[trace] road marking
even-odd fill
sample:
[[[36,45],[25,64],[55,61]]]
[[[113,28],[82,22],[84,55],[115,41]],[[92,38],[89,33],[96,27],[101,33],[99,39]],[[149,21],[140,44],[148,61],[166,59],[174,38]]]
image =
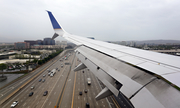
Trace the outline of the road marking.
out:
[[[74,97],[75,87],[76,81],[76,77],[77,71],[75,74],[74,83],[73,94],[72,101],[71,108],[73,108]],[[79,100],[79,95],[78,98]]]
[[[98,105],[98,102],[95,103]]]
[[[54,96],[56,93],[55,91]]]
[[[120,104],[115,103],[117,102],[113,96],[111,96],[112,100],[117,108],[122,108],[118,105]]]
[[[85,102],[85,98],[84,96],[84,100]]]
[[[103,105],[104,107],[106,106],[104,105]]]
[[[49,106],[51,103],[50,101]]]
[[[91,97],[88,98],[91,100]]]

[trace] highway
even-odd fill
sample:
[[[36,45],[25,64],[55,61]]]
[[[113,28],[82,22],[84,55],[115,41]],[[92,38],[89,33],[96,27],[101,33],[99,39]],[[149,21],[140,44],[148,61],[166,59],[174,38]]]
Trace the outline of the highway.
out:
[[[78,72],[74,72],[73,70],[75,66],[76,66],[80,63],[77,58],[76,58],[74,53],[71,52],[71,54],[66,61],[64,58],[61,62],[60,59],[65,55],[58,55],[54,60],[47,63],[33,72],[29,74],[25,77],[21,79],[2,89],[1,88],[1,93],[5,95],[1,96],[1,102],[3,99],[2,97],[6,97],[12,93],[17,89],[21,89],[11,97],[0,106],[2,108],[9,108],[14,101],[18,101],[20,103],[15,107],[18,108],[84,108],[86,107],[86,103],[89,103],[90,107],[93,108],[115,108],[118,106],[114,104],[112,98],[107,99],[103,99],[98,101],[95,100],[95,96],[101,91],[101,88],[99,83],[95,76],[87,69],[82,70]],[[47,69],[51,70],[55,69],[58,68],[58,70],[56,70],[56,74],[52,77],[48,76],[48,72]],[[91,78],[91,85],[87,85],[87,78]],[[45,96],[43,96],[43,92],[48,91],[48,94]],[[31,92],[35,93],[33,95],[29,97],[29,93],[31,93]],[[39,79],[45,79],[44,83],[43,81],[39,82]],[[86,94],[84,91],[86,88],[88,91]],[[32,86],[36,87],[35,88],[31,90]],[[80,90],[82,93],[82,95],[79,95]],[[21,86],[25,84],[27,84],[23,87]],[[44,78],[43,75],[47,75]],[[30,80],[29,84],[27,82]],[[60,66],[63,64],[63,67]],[[14,87],[13,89],[11,88]]]

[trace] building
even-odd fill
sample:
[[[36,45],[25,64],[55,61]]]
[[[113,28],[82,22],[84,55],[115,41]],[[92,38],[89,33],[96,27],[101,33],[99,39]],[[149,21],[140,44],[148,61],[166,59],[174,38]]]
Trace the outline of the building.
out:
[[[60,41],[56,41],[56,45],[60,45]]]
[[[43,41],[42,40],[38,40],[36,41],[37,45],[43,45]]]
[[[120,41],[120,45],[122,45],[126,46],[127,45],[126,41],[122,41],[121,43]]]
[[[53,40],[50,38],[44,38],[43,45],[55,45],[55,40]]]
[[[25,49],[30,48],[30,43],[26,42],[16,42],[18,43],[14,43],[14,48],[17,49]]]
[[[64,50],[66,46],[67,48],[67,41],[63,41],[61,42],[61,46]]]
[[[26,40],[23,42],[26,42],[30,44],[30,46],[36,45],[37,43],[37,41],[30,40]]]
[[[137,44],[133,41],[131,41],[129,46],[131,47],[135,47],[136,45]]]

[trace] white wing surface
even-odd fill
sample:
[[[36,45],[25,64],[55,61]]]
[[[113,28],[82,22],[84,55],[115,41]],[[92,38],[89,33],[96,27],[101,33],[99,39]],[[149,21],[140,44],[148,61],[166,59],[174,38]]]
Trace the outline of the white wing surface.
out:
[[[180,94],[179,90],[178,90],[173,87],[180,87],[180,57],[164,54],[133,48],[109,43],[91,39],[70,34],[63,30],[54,17],[51,12],[47,11],[49,16],[55,32],[53,39],[58,36],[62,36],[69,41],[74,43],[79,46],[76,50],[76,56],[80,59],[82,63],[74,70],[76,71],[82,69],[86,67],[91,70],[94,74],[106,87],[97,95],[96,99],[101,99],[105,97],[113,94],[118,97],[122,92],[124,96],[130,100],[134,107],[141,108],[153,108],[151,107],[158,108],[180,108]]]

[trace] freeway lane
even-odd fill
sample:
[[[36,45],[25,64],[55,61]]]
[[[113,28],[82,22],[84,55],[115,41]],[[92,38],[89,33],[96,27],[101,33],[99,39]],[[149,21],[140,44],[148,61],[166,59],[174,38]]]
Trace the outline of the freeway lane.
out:
[[[87,102],[89,103],[91,108],[116,108],[116,106],[112,103],[110,104],[107,99],[103,99],[98,101],[95,100],[95,96],[101,91],[100,87],[97,81],[95,76],[92,74],[93,73],[87,70],[89,69],[85,69],[80,71],[74,73],[74,72],[75,71],[71,70],[71,72],[68,79],[67,85],[65,89],[64,96],[62,97],[62,101],[59,105],[60,107],[58,108],[83,108],[87,107],[85,106]],[[72,70],[73,69],[80,63],[76,57],[76,59],[72,65]],[[92,83],[89,87],[87,84],[87,78],[91,78],[92,79]],[[86,89],[88,90],[88,93],[84,93],[85,88]],[[79,92],[82,91],[82,95],[79,95]],[[82,72],[83,70],[84,72],[84,73]]]
[[[46,69],[45,71],[31,82],[24,88],[22,90],[21,89],[19,93],[15,94],[15,96],[14,96],[9,100],[2,105],[3,107],[7,107],[8,105],[10,106],[13,101],[17,100],[21,103],[23,103],[23,107],[24,107],[28,104],[26,102],[28,94],[32,91],[29,91],[31,86],[34,85],[35,85],[34,94],[37,93],[38,93],[40,92],[35,90],[41,88],[42,91],[44,89],[46,88],[42,88],[41,87],[40,82],[37,81],[41,78],[42,78],[43,73],[44,74],[47,74],[47,73]],[[53,65],[49,68],[52,69],[58,67],[54,65]],[[58,60],[59,60],[59,59],[62,55],[60,56],[58,56],[54,59]],[[56,61],[58,62],[54,64],[59,64],[59,68],[60,66],[59,61]],[[47,67],[46,65],[41,68],[45,68]],[[46,80],[43,84],[48,83],[48,80],[46,83]],[[45,79],[47,80],[49,78]],[[7,89],[6,87],[5,91]],[[46,75],[47,78],[48,76]],[[50,63],[52,63],[51,61]],[[40,70],[39,68],[38,70]],[[34,71],[33,73],[35,73]],[[17,81],[16,83],[18,83]],[[48,85],[47,87],[49,87]]]
[[[84,108],[86,103],[88,102],[89,103],[91,108],[116,108],[116,107],[113,102],[109,103],[108,99],[104,99],[97,101],[96,102],[95,97],[101,90],[101,89],[95,76],[87,69],[82,70],[78,72],[74,72],[73,69],[80,63],[77,58],[76,58],[74,53],[71,53],[71,57],[70,55],[67,60],[60,61],[60,56],[58,56],[54,62],[48,69],[52,70],[57,68],[61,70],[60,71],[56,70],[56,74],[52,77],[48,76],[47,73],[48,75],[47,69],[43,70],[40,70],[43,72],[33,80],[17,93],[10,99],[2,105],[2,108],[10,107],[11,103],[15,101],[19,101],[19,104],[15,107],[18,108],[53,108],[57,106],[56,108]],[[92,83],[89,87],[87,84],[87,78],[91,78],[92,82]],[[48,92],[47,96],[43,96],[43,92],[47,90]],[[33,91],[34,92],[33,96],[29,97],[29,93]],[[39,79],[45,79],[45,82],[39,82]],[[30,88],[31,86],[35,86],[35,87],[32,91]],[[89,93],[84,93],[85,88],[86,90],[87,88],[88,92]],[[79,93],[81,90],[83,93],[80,97]],[[61,64],[63,64],[63,67],[61,67]],[[47,75],[44,78],[43,75]]]
[[[58,81],[53,90],[52,91],[52,92],[47,98],[41,107],[42,108],[52,108],[57,105],[58,101],[63,89],[63,87],[65,83],[65,81],[68,75],[68,73],[70,69],[70,65],[64,65],[64,70],[62,74],[58,80],[56,81]],[[71,56],[67,59],[69,60],[63,60],[63,64],[67,62],[71,64],[72,64],[72,61],[74,57],[74,53],[73,56],[71,53]]]
[[[32,72],[26,75],[21,79],[5,87],[1,89],[0,88],[0,93],[3,95],[0,96],[0,100],[1,100],[5,97],[6,97],[11,93],[22,85],[31,78],[35,76],[37,73],[50,65],[51,65],[52,61],[49,61],[49,62],[38,68]],[[58,56],[54,58],[54,60],[58,59]]]

